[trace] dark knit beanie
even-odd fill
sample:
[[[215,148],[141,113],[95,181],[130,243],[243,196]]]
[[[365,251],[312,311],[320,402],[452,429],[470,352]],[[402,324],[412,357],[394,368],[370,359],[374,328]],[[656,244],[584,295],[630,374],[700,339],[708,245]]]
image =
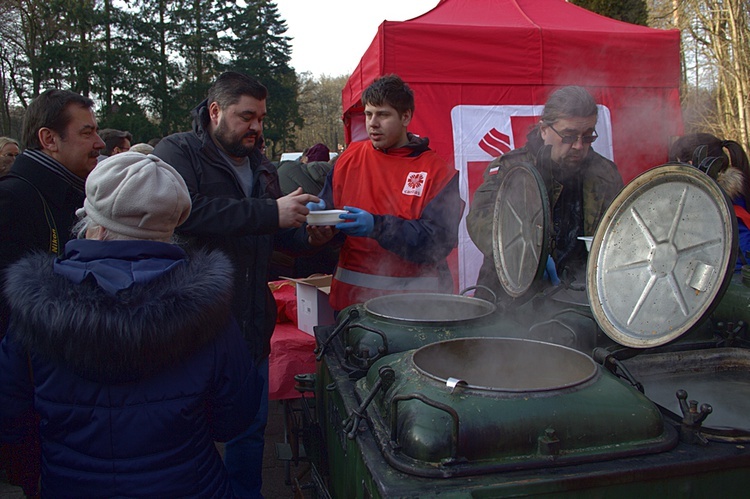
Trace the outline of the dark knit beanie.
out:
[[[330,161],[330,152],[329,148],[325,145],[321,143],[317,143],[310,148],[307,153],[308,162],[319,161]]]

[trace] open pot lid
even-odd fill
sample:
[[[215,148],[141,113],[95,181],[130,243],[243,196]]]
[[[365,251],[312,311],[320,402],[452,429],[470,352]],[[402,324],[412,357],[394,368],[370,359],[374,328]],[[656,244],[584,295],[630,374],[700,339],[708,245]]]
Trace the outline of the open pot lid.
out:
[[[494,207],[492,235],[494,265],[500,282],[506,293],[515,298],[522,296],[529,290],[537,277],[541,277],[547,259],[550,221],[549,203],[543,180],[535,168],[531,164],[509,165],[496,173],[501,177]]]
[[[602,330],[613,340],[625,346],[636,348],[656,347],[678,338],[711,312],[727,288],[736,262],[736,240],[737,223],[731,202],[713,179],[692,166],[681,164],[667,164],[644,172],[623,188],[606,212],[596,231],[587,263],[587,290],[592,312]]]

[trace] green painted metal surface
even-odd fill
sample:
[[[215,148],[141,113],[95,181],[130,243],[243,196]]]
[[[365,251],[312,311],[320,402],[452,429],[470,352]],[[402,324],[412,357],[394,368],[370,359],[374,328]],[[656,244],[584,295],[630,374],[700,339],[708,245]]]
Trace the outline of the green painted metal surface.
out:
[[[417,348],[430,343],[464,337],[521,337],[525,332],[516,320],[497,313],[493,304],[479,299],[450,295],[423,294],[383,296],[394,305],[402,299],[407,305],[392,308],[393,316],[382,313],[377,314],[367,310],[368,303],[354,305],[343,310],[339,315],[339,325],[354,311],[356,316],[338,333],[345,348],[345,362],[358,368],[367,369],[378,359],[387,355]],[[459,314],[453,315],[453,319],[441,319],[451,310],[457,310]]]
[[[449,498],[453,499],[523,497],[587,498],[678,497],[743,497],[750,486],[750,445],[711,442],[706,447],[681,443],[671,450],[629,457],[595,459],[585,463],[561,465],[552,460],[545,467],[452,477],[426,478],[396,469],[385,458],[369,423],[363,421],[353,440],[346,437],[343,424],[361,402],[355,391],[355,382],[351,380],[332,355],[328,355],[319,365],[316,394],[321,425],[325,430],[324,441],[324,473],[327,477],[328,492],[335,498],[347,499],[382,498]]]
[[[538,391],[483,390],[459,385],[452,392],[444,383],[421,374],[415,365],[413,351],[383,358],[369,370],[367,377],[357,382],[356,393],[363,400],[377,382],[379,368],[386,364],[395,370],[395,382],[384,395],[377,397],[367,413],[376,433],[384,433],[388,441],[386,452],[392,452],[394,460],[401,460],[417,472],[432,473],[435,466],[443,466],[441,474],[450,475],[547,466],[552,460],[557,462],[608,459],[618,456],[663,451],[676,444],[674,436],[665,429],[659,410],[649,399],[609,373],[595,367],[592,378],[571,387]],[[537,365],[513,366],[513,371],[520,377],[531,377],[543,368],[541,356]],[[496,342],[500,348],[508,347],[519,340],[493,339],[470,339],[489,349]],[[547,346],[530,342],[522,342],[534,346]],[[449,407],[455,414],[440,408]]]

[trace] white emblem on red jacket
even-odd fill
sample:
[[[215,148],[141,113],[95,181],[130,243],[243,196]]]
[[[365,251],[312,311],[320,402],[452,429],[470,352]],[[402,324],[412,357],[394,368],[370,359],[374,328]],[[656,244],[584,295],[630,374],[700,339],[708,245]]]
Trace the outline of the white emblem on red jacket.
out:
[[[427,172],[410,172],[407,176],[402,193],[402,194],[416,196],[421,197],[422,195],[427,176]]]

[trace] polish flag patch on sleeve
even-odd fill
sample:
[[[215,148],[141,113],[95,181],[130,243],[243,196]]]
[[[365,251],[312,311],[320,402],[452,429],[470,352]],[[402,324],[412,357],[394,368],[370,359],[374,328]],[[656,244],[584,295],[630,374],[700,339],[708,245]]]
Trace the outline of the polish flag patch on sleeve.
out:
[[[410,172],[407,177],[401,194],[421,197],[423,192],[424,186],[426,182],[427,172]]]

